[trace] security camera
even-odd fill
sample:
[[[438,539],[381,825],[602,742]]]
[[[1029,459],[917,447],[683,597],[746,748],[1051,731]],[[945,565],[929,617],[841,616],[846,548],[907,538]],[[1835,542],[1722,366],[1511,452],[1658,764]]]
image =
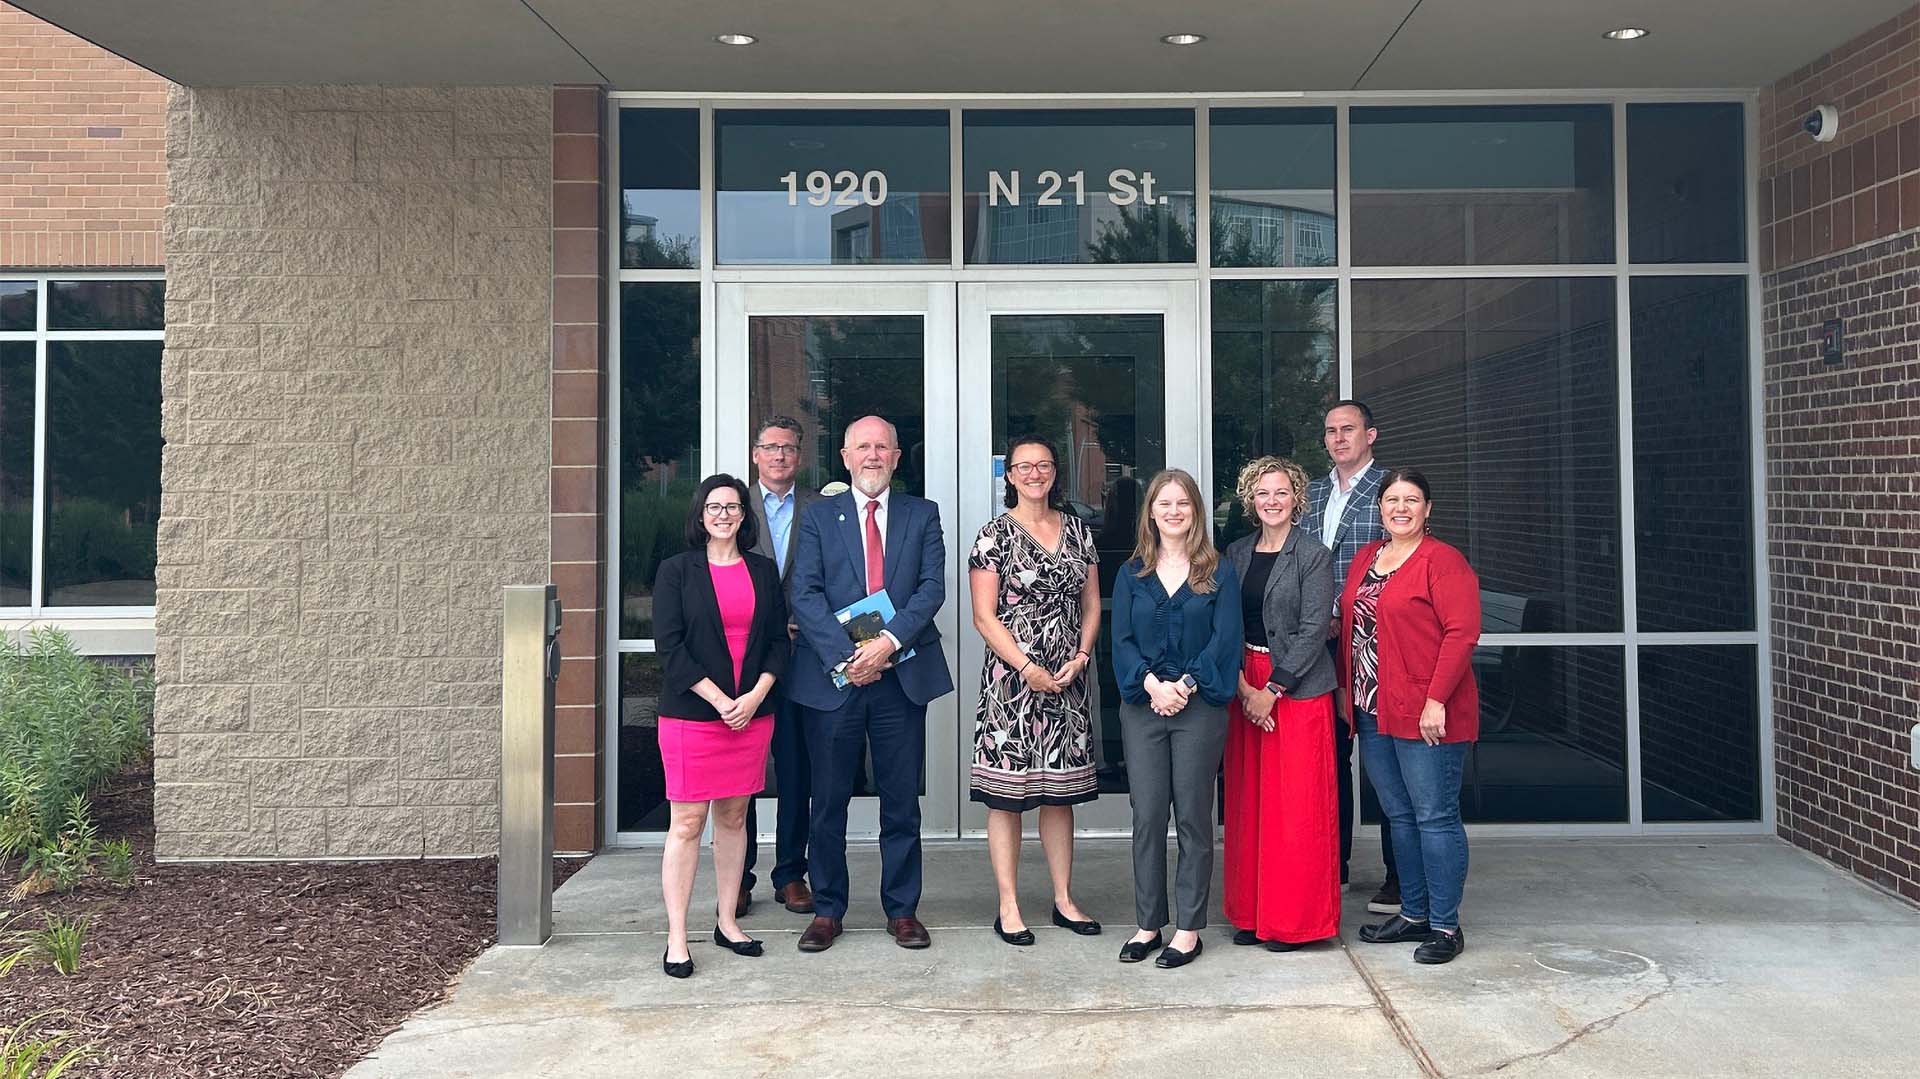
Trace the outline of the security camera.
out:
[[[1831,142],[1836,138],[1839,131],[1839,119],[1837,109],[1831,105],[1820,105],[1803,120],[1803,129],[1817,142]]]

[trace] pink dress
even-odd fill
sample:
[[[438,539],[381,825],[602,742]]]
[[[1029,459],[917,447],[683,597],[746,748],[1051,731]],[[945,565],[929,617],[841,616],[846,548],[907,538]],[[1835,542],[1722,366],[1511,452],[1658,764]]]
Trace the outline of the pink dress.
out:
[[[744,730],[733,731],[723,722],[660,717],[658,739],[665,775],[667,798],[674,802],[697,802],[756,794],[764,789],[766,767],[774,722],[770,711],[753,719]],[[726,566],[708,564],[732,660],[735,685],[739,682],[756,603],[750,572],[744,560]]]

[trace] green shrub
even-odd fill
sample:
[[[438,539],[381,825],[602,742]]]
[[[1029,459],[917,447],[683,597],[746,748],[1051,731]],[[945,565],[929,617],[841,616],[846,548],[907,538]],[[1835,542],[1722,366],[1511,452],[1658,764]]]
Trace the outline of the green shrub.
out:
[[[135,871],[130,842],[123,838],[110,841],[101,847],[104,873],[113,884],[123,887],[129,886],[134,882]]]
[[[10,1029],[0,1028],[7,1038],[0,1045],[0,1079],[59,1079],[70,1072],[88,1053],[88,1046],[75,1047],[60,1054],[61,1047],[75,1036],[73,1032],[34,1035],[29,1032],[40,1026],[48,1013],[42,1013],[22,1020]]]
[[[29,933],[29,939],[36,953],[48,959],[58,973],[69,976],[77,972],[80,953],[88,926],[87,918],[65,919],[47,915],[43,929]]]
[[[46,629],[33,631],[25,643],[0,636],[0,860],[58,843],[78,800],[92,787],[144,754],[148,746],[153,694],[150,671],[142,667],[130,675],[80,656],[66,634]],[[86,806],[80,802],[78,817],[84,822]]]

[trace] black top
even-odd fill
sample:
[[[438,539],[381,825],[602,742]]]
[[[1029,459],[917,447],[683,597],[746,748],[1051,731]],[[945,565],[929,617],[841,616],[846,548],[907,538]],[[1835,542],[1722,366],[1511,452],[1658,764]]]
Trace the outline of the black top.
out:
[[[1264,624],[1264,600],[1267,583],[1279,555],[1280,551],[1266,552],[1254,550],[1242,585],[1241,604],[1245,643],[1269,648],[1269,635]]]
[[[703,678],[709,678],[725,693],[734,697],[744,690],[734,684],[733,660],[704,550],[689,550],[660,563],[653,590],[654,637],[664,674],[657,713],[685,720],[717,721],[719,717],[712,705],[691,690]],[[788,618],[783,586],[774,560],[749,552],[743,554],[754,587],[755,607],[741,668],[741,685],[750,690],[765,672],[779,679],[786,671],[791,649],[786,627]]]

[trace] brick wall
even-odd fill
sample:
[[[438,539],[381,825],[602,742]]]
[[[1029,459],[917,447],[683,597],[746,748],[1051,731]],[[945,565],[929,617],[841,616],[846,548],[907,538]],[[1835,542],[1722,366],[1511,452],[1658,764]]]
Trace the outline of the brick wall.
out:
[[[31,268],[156,267],[162,264],[161,218],[166,199],[165,127],[169,84],[164,79],[5,3],[0,3],[0,267]]]
[[[1763,223],[1768,539],[1771,582],[1776,776],[1779,830],[1784,837],[1882,886],[1920,902],[1920,777],[1905,760],[1920,674],[1920,414],[1920,164],[1920,8],[1913,8],[1779,81],[1762,94],[1760,193]],[[1832,143],[1816,144],[1798,131],[1799,119],[1820,103],[1840,108],[1842,134]],[[1818,331],[1828,318],[1844,319],[1848,349],[1843,363],[1829,366],[1820,358]]]
[[[549,203],[552,96],[550,89],[329,87],[175,91],[169,112],[168,323],[163,373],[165,445],[157,595],[156,829],[161,857],[419,856],[489,853],[497,843],[501,585],[544,581],[549,571],[552,216]]]

